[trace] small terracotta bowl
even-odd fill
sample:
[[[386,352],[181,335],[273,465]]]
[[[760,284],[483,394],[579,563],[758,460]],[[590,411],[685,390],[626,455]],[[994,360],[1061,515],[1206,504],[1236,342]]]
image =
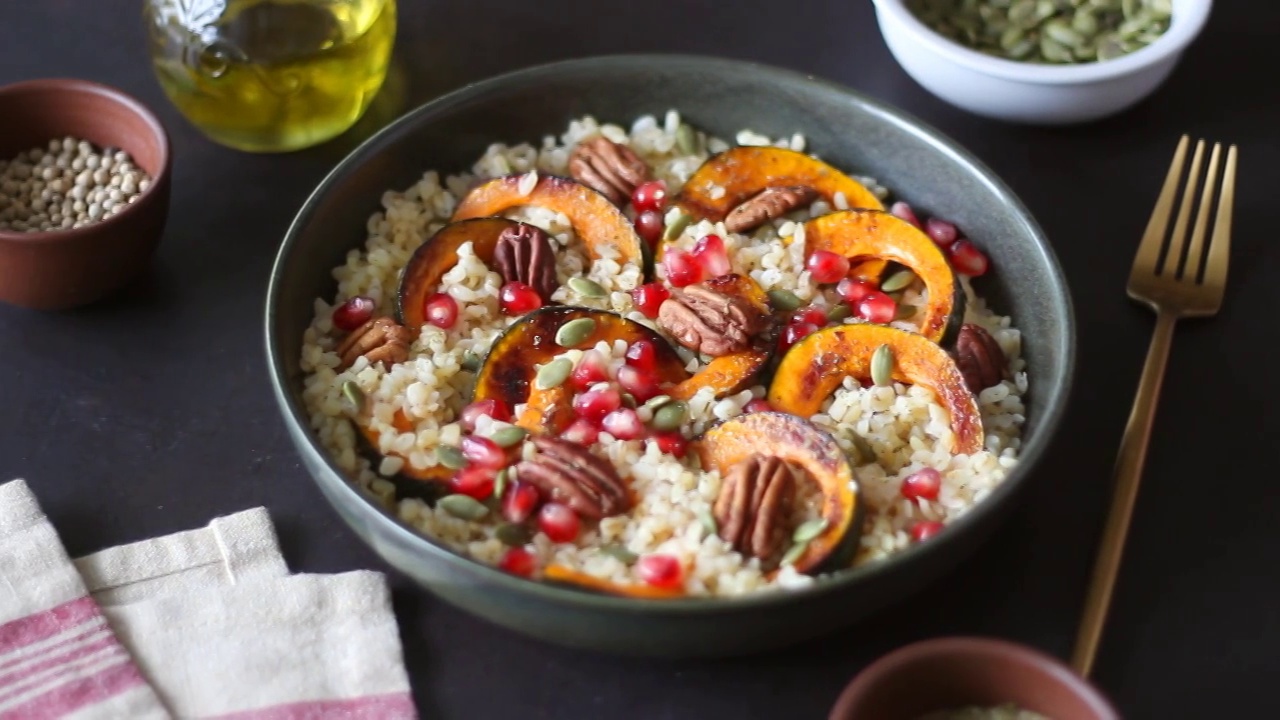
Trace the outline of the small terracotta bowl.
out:
[[[959,637],[928,640],[903,647],[873,662],[847,686],[829,716],[831,720],[917,720],[928,713],[970,707],[994,707],[1010,703],[1053,720],[1119,720],[1119,715],[1096,689],[1059,660],[1027,647],[996,639]]]
[[[162,235],[167,218],[170,192],[171,158],[167,133],[156,117],[136,99],[116,89],[77,79],[44,79],[23,82],[0,88],[0,158],[10,159],[26,149],[48,146],[49,140],[72,136],[102,147],[122,148],[152,179],[150,187],[124,210],[102,221],[72,229],[30,233],[0,230],[0,301],[38,310],[61,310],[89,304],[125,286],[145,269]]]

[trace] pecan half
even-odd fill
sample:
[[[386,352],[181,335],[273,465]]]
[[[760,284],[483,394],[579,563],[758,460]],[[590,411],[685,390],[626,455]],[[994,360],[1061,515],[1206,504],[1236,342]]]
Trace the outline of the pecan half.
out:
[[[494,251],[495,263],[505,282],[521,282],[533,288],[544,301],[548,301],[558,286],[555,255],[549,238],[543,230],[532,225],[520,224],[502,231],[498,238]]]
[[[727,230],[738,233],[750,231],[758,227],[767,221],[781,216],[795,209],[812,203],[818,196],[817,192],[808,186],[787,186],[783,187],[769,187],[735,207],[723,220]]]
[[[597,519],[625,512],[631,508],[632,500],[628,489],[609,462],[595,455],[583,446],[561,439],[536,434],[530,438],[538,452],[532,460],[524,460],[515,465],[518,481],[532,483],[549,499],[566,505],[583,517]]]
[[[383,361],[389,366],[407,360],[411,344],[415,337],[413,331],[397,323],[389,317],[383,316],[371,319],[348,335],[335,349],[341,360],[340,368],[350,367],[359,356],[365,356],[372,365]]]
[[[964,324],[958,335],[954,352],[956,363],[970,390],[975,393],[999,383],[1007,376],[1006,358],[999,344],[987,330],[976,324]]]
[[[618,205],[623,204],[638,185],[649,179],[650,171],[645,162],[628,147],[611,141],[602,135],[580,142],[570,155],[568,166],[572,178],[598,191]]]
[[[719,293],[702,282],[681,288],[672,288],[670,297],[659,307],[658,324],[685,347],[714,357],[721,356],[746,349],[751,343],[752,337],[770,328],[770,318],[746,300],[730,294]]]
[[[769,558],[779,550],[786,539],[785,535],[795,493],[795,481],[792,471],[785,462],[777,457],[755,455],[731,468],[712,510],[720,536],[741,553],[763,559]]]

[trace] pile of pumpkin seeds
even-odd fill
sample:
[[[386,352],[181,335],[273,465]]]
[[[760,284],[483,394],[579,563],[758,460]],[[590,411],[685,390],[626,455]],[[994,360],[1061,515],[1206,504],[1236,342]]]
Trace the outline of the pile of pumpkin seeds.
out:
[[[907,0],[907,6],[916,17],[940,34],[973,49],[1002,58],[1035,63],[1068,64],[1109,60],[1134,52],[1156,41],[1169,29],[1172,12],[1172,0]]]

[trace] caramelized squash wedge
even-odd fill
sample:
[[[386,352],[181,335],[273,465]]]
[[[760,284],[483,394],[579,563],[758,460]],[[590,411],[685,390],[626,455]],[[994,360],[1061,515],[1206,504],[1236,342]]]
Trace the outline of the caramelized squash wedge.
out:
[[[683,590],[677,588],[671,589],[659,588],[639,583],[625,585],[608,581],[564,566],[552,564],[544,568],[542,577],[547,583],[568,586],[589,592],[641,599],[670,599],[684,596]]]
[[[775,409],[807,418],[818,412],[825,399],[840,386],[847,375],[861,380],[871,378],[871,357],[880,346],[888,345],[894,358],[892,376],[895,381],[922,386],[930,390],[948,413],[956,444],[952,451],[961,454],[974,454],[984,448],[984,433],[978,403],[951,356],[938,345],[922,335],[886,326],[861,323],[832,326],[813,333],[794,344],[779,362],[768,392],[768,401]]]
[[[842,192],[849,208],[883,209],[883,205],[868,188],[837,169],[804,153],[775,147],[744,146],[732,148],[708,159],[689,179],[674,202],[692,215],[716,222],[723,220],[731,210],[768,187],[791,186],[808,186],[834,206],[834,196]]]
[[[450,223],[442,228],[415,250],[402,273],[397,298],[396,312],[400,323],[416,330],[426,323],[424,304],[426,299],[438,291],[443,276],[458,263],[458,248],[470,240],[477,257],[492,268],[497,240],[503,231],[520,226],[516,221],[495,217],[482,217]]]
[[[717,469],[723,477],[737,464],[759,454],[777,457],[805,472],[821,489],[820,516],[826,520],[826,527],[808,545],[793,565],[798,572],[814,573],[843,568],[850,564],[857,549],[863,513],[859,500],[853,470],[845,454],[832,436],[801,417],[780,412],[766,411],[745,414],[730,419],[711,428],[689,446],[691,451],[696,453],[705,469]]]
[[[521,193],[520,185],[527,175],[517,174],[494,179],[472,189],[461,201],[453,216],[454,221],[498,215],[513,208],[524,206],[537,206],[564,214],[569,220],[592,260],[600,259],[605,248],[609,248],[620,264],[631,262],[640,267],[646,278],[650,276],[652,263],[649,245],[641,239],[628,219],[607,197],[571,179],[541,174],[530,193]]]
[[[358,442],[363,452],[374,464],[375,472],[383,457],[394,457],[404,461],[400,471],[389,478],[396,487],[397,497],[413,497],[431,500],[448,493],[446,484],[455,472],[439,465],[421,470],[412,467],[409,463],[408,458],[393,451],[384,453],[380,450],[379,433],[368,425],[368,418],[362,417],[354,422],[358,435]],[[393,427],[402,432],[413,432],[413,423],[398,410],[393,418]]]
[[[854,260],[868,258],[892,261],[909,268],[926,284],[928,295],[926,310],[919,322],[920,333],[932,341],[947,345],[955,341],[964,318],[966,297],[949,263],[936,243],[915,226],[887,212],[872,210],[849,210],[834,212],[808,221],[805,225],[806,257],[817,249],[834,252]]]

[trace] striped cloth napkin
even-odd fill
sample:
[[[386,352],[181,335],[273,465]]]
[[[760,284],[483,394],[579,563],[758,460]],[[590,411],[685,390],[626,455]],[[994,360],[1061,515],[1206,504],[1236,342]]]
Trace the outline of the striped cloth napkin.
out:
[[[333,575],[289,575],[267,512],[260,508],[213,520],[206,527],[110,549],[71,561],[25,483],[19,480],[0,486],[0,718],[210,718],[242,720],[417,718],[385,578],[367,570]]]

